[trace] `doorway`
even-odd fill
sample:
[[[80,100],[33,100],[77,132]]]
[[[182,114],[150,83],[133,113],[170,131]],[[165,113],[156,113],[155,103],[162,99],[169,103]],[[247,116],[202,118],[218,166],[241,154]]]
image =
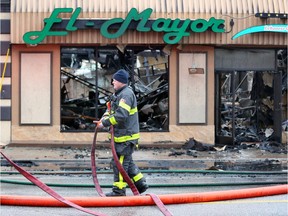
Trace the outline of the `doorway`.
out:
[[[278,56],[280,50],[266,49],[215,49],[215,139],[215,143],[219,145],[238,145],[242,143],[254,143],[266,141],[275,141],[281,143],[282,126],[281,128],[282,120],[282,78],[283,74],[287,74],[287,69],[281,66]]]
[[[281,95],[281,89],[278,87],[281,86],[281,72],[269,71],[216,71],[216,137],[216,144],[239,145],[242,143],[256,143],[271,140],[281,142],[281,127],[279,130],[279,122],[281,126],[281,114],[280,110],[281,98],[277,95]]]

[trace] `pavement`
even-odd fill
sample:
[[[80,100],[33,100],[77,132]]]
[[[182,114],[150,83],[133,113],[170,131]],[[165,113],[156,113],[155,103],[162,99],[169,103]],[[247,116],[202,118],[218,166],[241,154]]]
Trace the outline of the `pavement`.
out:
[[[184,146],[175,147],[163,142],[163,146],[141,146],[133,155],[135,161],[141,169],[151,169],[144,173],[149,186],[149,193],[160,194],[173,194],[218,191],[221,184],[221,190],[231,190],[231,188],[249,188],[262,185],[282,184],[287,182],[287,151],[283,148],[264,148],[258,145],[251,144],[244,146],[229,147],[229,146],[216,147],[212,145]],[[7,145],[0,150],[7,156],[27,171],[40,171],[35,173],[41,181],[48,183],[62,184],[76,184],[91,185],[91,187],[74,187],[70,190],[66,187],[56,187],[57,192],[65,197],[95,196],[91,174],[91,145],[79,146],[28,145],[23,146]],[[169,210],[175,215],[192,215],[188,212],[198,215],[219,215],[270,215],[275,212],[283,216],[287,211],[287,205],[283,204],[287,198],[286,194],[270,197],[260,198],[257,204],[257,198],[245,199],[247,205],[243,205],[244,202],[236,201],[213,205],[205,203],[194,205],[185,204],[169,205]],[[1,181],[6,180],[6,183],[1,183],[1,194],[40,196],[44,196],[43,191],[35,187],[16,185],[15,182],[26,183],[26,179],[19,175],[11,175],[16,170],[9,165],[7,161],[1,157]],[[3,205],[1,209],[5,215],[75,215],[75,209],[69,208],[59,208],[8,206]],[[154,206],[142,206],[135,211],[135,206],[111,208],[105,207],[98,207],[94,210],[110,215],[160,215],[159,209]],[[96,152],[96,164],[98,169],[111,171],[109,164],[112,156],[111,149],[107,146],[97,146]],[[98,172],[100,184],[109,186],[104,188],[104,192],[110,191],[114,176],[105,172]],[[247,173],[237,172],[223,175],[207,172],[167,172],[167,170],[205,170],[248,171]],[[156,185],[178,185],[182,183],[182,187],[160,187]],[[262,171],[258,176],[255,171]],[[131,191],[127,190],[128,195],[132,195]],[[183,187],[183,185],[190,185],[190,187]],[[159,170],[154,173],[150,170]],[[233,214],[237,208],[237,214]],[[83,215],[79,211],[77,215]]]
[[[202,170],[216,170],[239,171],[287,171],[287,150],[275,151],[275,150],[259,148],[259,145],[248,145],[244,148],[239,146],[233,147],[229,146],[217,147],[211,145],[205,148],[196,148],[181,146],[177,148],[163,143],[163,146],[143,146],[138,150],[134,152],[133,157],[140,169],[149,169],[164,170],[179,169]],[[67,170],[72,171],[87,170],[91,170],[91,146],[86,145],[81,147],[72,145],[62,147],[50,145],[31,145],[19,146],[7,145],[2,147],[1,151],[8,157],[27,170],[44,171],[62,171]],[[97,168],[106,170],[110,169],[110,161],[112,157],[111,150],[109,146],[96,147],[96,162]],[[13,169],[5,159],[1,156],[1,171],[5,171]]]

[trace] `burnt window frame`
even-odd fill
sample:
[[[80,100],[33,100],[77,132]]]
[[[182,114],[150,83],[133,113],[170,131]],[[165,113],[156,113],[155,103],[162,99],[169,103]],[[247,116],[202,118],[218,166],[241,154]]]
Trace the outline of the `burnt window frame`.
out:
[[[160,54],[166,56],[165,69],[167,76],[164,78],[167,79],[167,86],[161,86],[151,93],[156,97],[161,94],[161,89],[165,89],[164,95],[167,95],[167,99],[164,98],[164,102],[167,102],[166,106],[163,107],[168,107],[167,114],[167,121],[163,123],[162,128],[153,129],[149,128],[144,129],[143,125],[146,125],[146,122],[140,122],[140,132],[168,132],[169,130],[169,69],[169,54],[166,54],[162,51],[163,47],[161,46],[125,46],[125,53],[127,49],[132,55],[132,58],[125,60],[129,62],[128,63],[119,67],[118,69],[123,68],[128,71],[133,70],[138,76],[142,78],[139,72],[135,67],[136,63],[135,62],[135,56],[140,55],[141,52],[146,51],[146,54],[154,56],[154,54],[156,59],[158,59],[156,55],[160,56]],[[62,46],[61,49],[61,56],[62,58],[63,50],[68,49],[89,49],[93,50],[94,59],[96,60],[96,72],[98,69],[98,61],[101,61],[98,58],[103,50],[120,51],[117,46]],[[91,127],[89,130],[85,129],[77,129],[67,130],[63,129],[62,121],[62,117],[61,110],[60,115],[60,119],[61,123],[60,132],[94,132],[95,125],[91,125]],[[98,101],[96,96],[94,102],[96,109],[94,116],[96,120],[102,116],[101,114],[97,115],[98,111],[97,109],[99,104],[99,99]],[[136,95],[135,88],[135,81],[133,78],[135,76],[129,76],[132,77],[129,82]],[[145,103],[149,96],[145,94],[141,94],[141,102]],[[94,85],[94,90],[99,89],[98,82],[97,71]],[[150,76],[160,76],[153,72],[153,68],[149,68],[150,73],[153,74]],[[62,94],[60,101],[62,111],[62,104],[63,96]],[[106,97],[101,98],[107,100],[108,100],[108,94]],[[62,80],[60,80],[60,89],[62,86]],[[61,67],[63,66],[62,59],[61,57]],[[134,64],[134,68],[128,67]],[[138,107],[138,112],[142,109]],[[151,53],[148,52],[150,49]],[[110,91],[111,95],[113,93]],[[116,71],[116,67],[114,71]]]

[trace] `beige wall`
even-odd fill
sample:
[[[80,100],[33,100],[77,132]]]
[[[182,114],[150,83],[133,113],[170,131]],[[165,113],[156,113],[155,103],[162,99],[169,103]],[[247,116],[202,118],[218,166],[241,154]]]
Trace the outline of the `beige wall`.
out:
[[[213,144],[215,139],[214,128],[214,48],[206,46],[193,46],[184,45],[181,50],[178,49],[174,46],[171,53],[169,65],[170,72],[169,83],[169,88],[170,90],[169,95],[170,111],[169,115],[170,119],[170,124],[169,128],[171,133],[167,133],[167,137],[165,140],[169,139],[175,142],[184,142],[190,138],[194,137],[197,140],[204,142]],[[178,106],[177,102],[178,100],[177,96],[178,92],[178,56],[179,52],[207,52],[207,125],[177,125]]]
[[[24,45],[12,45],[12,90],[13,94],[12,101],[12,143],[17,143],[22,144],[26,143],[43,144],[88,144],[92,142],[93,138],[93,133],[82,133],[60,132],[60,46],[56,45],[42,45],[34,47],[28,47]],[[141,133],[140,143],[147,145],[152,144],[170,143],[180,145],[185,143],[188,139],[193,137],[198,141],[214,144],[214,48],[205,46],[185,46],[180,50],[173,46],[171,52],[169,63],[170,73],[169,99],[170,109],[170,121],[169,132],[146,132]],[[48,52],[52,52],[52,100],[52,125],[34,126],[20,125],[20,102],[19,93],[20,89],[19,85],[20,81],[20,61],[19,57],[21,52]],[[207,101],[207,125],[177,125],[177,116],[178,68],[178,52],[206,52],[207,54]],[[107,133],[99,133],[97,139],[101,143],[107,142]],[[33,80],[33,74],[31,74],[31,82],[37,83],[37,80]]]
[[[61,1],[57,0],[41,1],[41,5],[38,0],[11,0],[11,42],[15,44],[23,44],[23,34],[30,31],[39,31],[43,29],[44,25],[43,20],[51,15],[51,12],[56,8],[70,8],[82,7],[82,11],[78,18],[90,18],[94,19],[99,18],[105,19],[125,17],[132,7],[140,11],[149,8],[153,8],[152,19],[161,17],[175,19],[208,19],[212,17],[225,20],[225,25],[226,33],[219,34],[208,31],[200,34],[191,32],[190,37],[186,37],[179,43],[188,44],[210,44],[227,45],[231,44],[238,45],[271,45],[280,46],[287,44],[288,38],[286,34],[268,33],[263,33],[249,34],[234,40],[231,39],[233,35],[244,29],[254,26],[269,24],[287,24],[287,19],[260,19],[254,15],[259,12],[272,13],[288,13],[288,7],[287,0],[271,0],[267,1],[259,0],[208,0],[204,1],[194,0],[156,0],[152,1],[124,0],[107,0],[103,1],[85,0]],[[150,44],[156,44],[163,43],[162,35],[156,32],[150,33],[140,33],[136,31],[129,31],[129,33],[115,39],[108,39],[103,37],[98,30],[77,30],[64,37],[54,36],[50,36],[40,43],[51,44],[58,44],[62,43],[77,44],[81,44],[83,40],[88,44],[93,44],[97,43],[102,44],[139,44],[143,43]],[[59,16],[68,18],[71,18],[71,13],[65,13]],[[229,23],[233,18],[234,24],[232,29]]]
[[[268,13],[287,13],[287,0],[274,0],[273,5],[261,0],[239,1],[223,0],[220,5],[219,0],[210,0],[208,4],[195,0],[187,0],[131,1],[121,0],[116,3],[112,0],[102,1],[88,1],[76,0],[71,2],[54,0],[46,1],[42,4],[37,4],[38,0],[11,0],[11,35],[9,39],[13,45],[11,50],[12,54],[12,100],[11,143],[53,143],[57,144],[70,143],[91,143],[94,133],[60,133],[60,44],[76,44],[81,45],[84,41],[88,44],[152,44],[159,44],[163,43],[162,35],[156,32],[145,32],[129,31],[121,37],[116,39],[108,39],[103,37],[98,30],[82,30],[71,32],[66,36],[50,36],[45,39],[42,44],[35,47],[28,47],[23,45],[23,34],[30,31],[41,31],[44,26],[43,20],[51,15],[52,11],[57,7],[82,7],[83,11],[79,18],[107,18],[124,17],[133,6],[140,11],[150,7],[154,10],[152,18],[162,17],[167,18],[193,19],[214,17],[224,19],[226,24],[226,33],[219,34],[208,31],[200,34],[191,32],[191,36],[183,38],[181,48],[173,44],[169,63],[170,73],[169,112],[169,125],[170,132],[160,133],[141,133],[141,143],[159,143],[166,142],[183,143],[188,139],[193,137],[201,142],[214,143],[214,48],[209,44],[241,46],[259,46],[282,46],[288,42],[287,34],[269,33],[260,33],[246,35],[236,40],[231,39],[234,34],[248,27],[267,24],[267,20],[254,17],[255,12],[264,11]],[[52,69],[52,125],[40,126],[20,126],[20,107],[19,68],[20,62],[19,51],[38,52],[53,52]],[[203,125],[177,125],[178,102],[178,52],[207,52],[207,124]],[[9,123],[2,123],[1,128],[1,138],[5,130],[6,139],[9,139]],[[269,19],[269,24],[282,23],[287,25],[287,20]],[[98,141],[107,141],[105,133],[98,134]],[[230,29],[229,22],[234,18],[235,25]],[[208,46],[194,46],[185,44],[205,44]],[[70,18],[71,14],[65,14],[66,18]],[[37,82],[33,78],[31,74],[31,82]]]

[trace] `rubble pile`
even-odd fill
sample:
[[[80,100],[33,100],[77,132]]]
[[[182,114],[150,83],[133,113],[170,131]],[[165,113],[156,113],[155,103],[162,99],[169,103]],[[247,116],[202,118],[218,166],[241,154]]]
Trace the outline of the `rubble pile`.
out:
[[[201,143],[193,138],[190,138],[190,139],[186,141],[184,145],[183,144],[182,149],[186,150],[186,154],[183,150],[178,151],[180,152],[172,151],[174,152],[168,155],[171,156],[175,156],[184,154],[196,157],[197,153],[197,151],[202,152],[204,151],[209,152],[216,152],[214,151],[221,152],[239,152],[239,150],[246,149],[251,149],[253,148],[273,153],[282,154],[287,154],[287,145],[284,145],[280,143],[273,141],[268,141],[247,142],[247,143],[243,142],[239,145],[229,146],[226,145],[218,147],[210,144]]]

